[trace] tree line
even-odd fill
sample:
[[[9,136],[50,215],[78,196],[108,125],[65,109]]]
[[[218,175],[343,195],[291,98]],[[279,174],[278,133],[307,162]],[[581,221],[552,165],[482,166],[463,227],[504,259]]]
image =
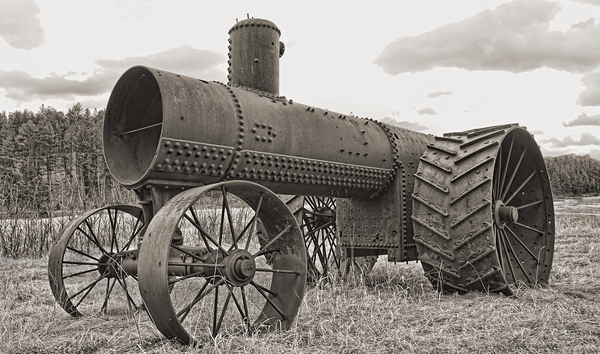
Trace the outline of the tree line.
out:
[[[76,212],[111,203],[132,200],[132,194],[120,186],[110,175],[105,164],[102,149],[102,123],[105,111],[90,111],[77,102],[65,113],[43,106],[35,113],[27,110],[8,113],[0,112],[0,187],[1,217],[52,216],[67,212]]]
[[[573,154],[554,157],[546,157],[545,160],[547,169],[550,179],[553,192],[555,196],[571,197],[576,196],[593,196],[600,195],[600,161],[593,158],[588,155],[582,156],[578,156]]]

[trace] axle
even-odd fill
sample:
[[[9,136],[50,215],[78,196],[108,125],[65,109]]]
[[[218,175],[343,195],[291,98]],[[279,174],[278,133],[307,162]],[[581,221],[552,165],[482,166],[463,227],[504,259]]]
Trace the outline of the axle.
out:
[[[169,276],[186,278],[197,277],[213,278],[217,276],[226,278],[229,282],[238,286],[244,286],[252,280],[256,271],[256,264],[251,253],[244,250],[231,250],[227,252],[218,249],[210,251],[206,248],[180,246],[172,245],[168,262],[168,272]],[[102,257],[99,262],[98,271],[101,275],[105,275],[110,279],[114,278],[123,279],[129,276],[138,276],[138,256],[139,250],[136,249]]]

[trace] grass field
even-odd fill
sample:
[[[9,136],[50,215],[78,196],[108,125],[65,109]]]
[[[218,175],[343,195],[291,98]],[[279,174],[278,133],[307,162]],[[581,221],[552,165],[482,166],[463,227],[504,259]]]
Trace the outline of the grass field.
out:
[[[221,332],[214,341],[205,343],[203,348],[190,348],[163,338],[143,311],[126,315],[92,315],[80,320],[72,318],[55,302],[48,285],[46,259],[24,260],[0,259],[0,353],[161,353],[184,352],[251,353],[397,353],[600,353],[600,215],[586,215],[558,213],[554,261],[549,287],[518,289],[515,297],[477,293],[462,295],[444,295],[435,291],[423,275],[419,264],[397,265],[380,260],[369,275],[312,288],[307,291],[296,322],[291,330],[251,336]]]

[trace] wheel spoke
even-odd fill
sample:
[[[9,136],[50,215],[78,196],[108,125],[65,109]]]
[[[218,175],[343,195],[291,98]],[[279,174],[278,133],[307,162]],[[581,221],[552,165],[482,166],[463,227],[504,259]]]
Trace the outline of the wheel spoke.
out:
[[[95,263],[87,262],[69,261],[63,261],[63,264],[81,265],[98,266],[106,266],[109,264],[107,263],[101,263],[99,262]]]
[[[513,255],[515,262],[519,267],[529,283],[531,283],[531,280],[528,275],[526,271],[520,261],[512,245],[508,240],[506,237],[506,244],[510,250]]]
[[[217,318],[218,306],[218,300],[219,290],[218,286],[215,290],[213,312],[213,324],[212,329],[213,327],[212,334],[213,339],[216,335]]]
[[[502,229],[500,231],[502,246],[504,250],[504,254],[508,263],[510,271],[512,275],[513,281],[516,281],[516,277],[512,263],[510,260],[510,256],[509,251],[507,245],[508,240],[506,239],[507,237]],[[516,261],[516,256],[515,259]]]
[[[221,279],[213,284],[208,290],[204,291],[209,284],[208,280],[203,286],[191,303],[187,305],[181,310],[177,314],[177,318],[178,316],[180,322],[183,322],[185,318],[189,313],[194,306],[206,296],[225,282],[225,278],[221,278]]]
[[[248,307],[246,291],[244,286],[243,286],[239,289],[241,290],[244,312],[243,316],[247,327],[247,331],[250,332],[250,323]]]
[[[248,235],[246,244],[244,250],[248,250],[250,245],[250,241],[256,227],[256,225],[258,218],[263,199],[263,194],[261,193],[259,197],[259,200],[257,204],[257,208],[256,209],[253,217],[252,224],[249,235]],[[241,234],[240,237],[241,239]]]
[[[241,316],[244,323],[245,323],[249,322],[248,321],[247,311],[246,314],[245,314],[237,298],[234,293],[234,289],[229,283],[225,283],[230,294],[238,311]]]
[[[201,226],[193,220],[186,214],[184,216],[192,225],[198,229],[202,235],[216,246],[222,252],[226,255],[229,253],[221,246],[221,243],[219,243],[212,238],[209,234],[205,232]]]
[[[76,306],[77,307],[83,300],[91,290],[97,284],[102,280],[108,277],[108,273],[105,273],[88,285],[74,294],[70,295],[68,299],[71,300],[78,296],[80,294],[87,290],[86,294],[81,298]]]
[[[168,285],[172,285],[184,280],[196,277],[200,277],[201,276],[206,272],[202,271],[201,272],[197,272],[193,273],[183,276],[179,276],[173,279],[168,281]]]
[[[256,286],[254,282],[251,283],[255,288],[275,310],[277,312],[278,312],[281,317],[282,317],[285,321],[286,317],[279,307],[270,299],[266,292],[263,291],[261,287]]]
[[[520,167],[524,157],[527,150],[527,146],[524,146],[523,151],[516,165],[513,169],[513,171],[509,180],[502,194],[501,199],[503,202],[513,182],[514,178],[519,170]]]
[[[513,231],[508,228],[507,229],[509,232],[518,243],[527,251],[536,262],[538,264],[540,263],[537,257],[522,241]]]
[[[277,293],[257,283],[253,281],[252,281],[249,283],[255,287],[259,288],[263,291],[270,294],[274,297],[277,297],[278,295]]]
[[[116,231],[117,225],[118,211],[116,208],[114,211],[114,219],[111,213],[111,209],[107,209],[108,214],[110,223],[111,225],[111,252],[115,252],[115,250],[119,250],[117,235]]]
[[[515,225],[522,227],[531,231],[537,232],[538,233],[542,235],[544,234],[544,232],[540,230],[533,228],[524,224],[518,222],[514,222]]]
[[[516,208],[520,210],[521,209],[522,209],[536,205],[541,204],[542,202],[541,200],[537,200],[537,201],[523,205],[516,207]]]
[[[265,253],[268,248],[282,236],[287,232],[288,232],[291,227],[291,225],[289,225],[285,227],[283,231],[282,231],[276,236],[271,240],[255,254],[254,253],[253,258],[256,258],[261,255]]]
[[[219,332],[224,317],[229,305],[229,301],[230,301],[232,296],[232,292],[230,290],[227,294],[227,296],[217,323],[216,322],[216,326],[213,331],[213,337],[216,337],[218,332]],[[217,297],[215,297],[215,309],[219,308],[218,307],[217,303]],[[218,295],[218,292],[214,293]]]
[[[505,204],[508,204],[522,189],[531,179],[536,173],[535,169],[525,180],[522,184],[520,184],[517,188],[505,202]]]
[[[121,280],[119,277],[116,278],[119,283],[119,284],[124,291],[126,295],[128,302],[128,307],[131,312],[132,310],[132,304],[136,311],[138,308],[137,304],[135,302],[132,298],[129,292],[125,279]]]
[[[307,235],[309,234],[313,234],[326,228],[330,226],[335,224],[335,221],[332,220],[328,222],[319,226],[318,227],[313,229],[308,232],[307,231]]]
[[[66,279],[73,277],[74,277],[85,274],[92,272],[96,272],[97,270],[97,268],[92,268],[94,269],[91,269],[75,273],[67,275],[68,276],[62,276],[63,280]]]
[[[139,234],[143,229],[144,225],[139,218],[138,218],[134,227],[132,233],[130,237],[122,249],[119,250],[119,252],[122,252],[129,249],[130,246],[133,241]]]
[[[256,272],[276,273],[279,274],[290,274],[299,275],[300,273],[298,271],[290,270],[277,269],[267,268],[256,268]]]
[[[501,199],[501,195],[503,191],[504,185],[506,178],[507,173],[509,168],[512,152],[514,141],[514,137],[512,137],[508,153],[503,172],[502,177],[498,186],[498,190],[497,199]],[[502,150],[499,152],[502,153]]]
[[[228,194],[226,188],[222,186],[221,189],[223,196],[223,205],[226,212],[228,221],[230,228],[231,236],[233,244],[233,246],[236,250],[238,248],[236,240],[237,238],[235,230],[235,227],[227,195]]]
[[[79,226],[77,228],[78,232],[79,231],[99,249],[101,253],[105,255],[109,254],[99,243],[95,236],[91,227],[87,221],[87,219],[85,222],[94,237],[91,236],[86,232]]]
[[[207,280],[197,294],[193,301],[176,314],[176,315],[179,320],[179,321],[183,323],[185,319],[190,312],[194,305],[199,301],[206,295],[202,294],[209,284]]]
[[[107,307],[110,295],[112,292],[116,283],[116,279],[114,280],[113,281],[111,286],[111,279],[108,279],[107,283],[106,290],[105,298],[103,304],[101,308],[101,313],[106,314]]]
[[[88,254],[82,251],[76,249],[69,246],[66,247],[66,248],[78,254],[79,254],[96,261],[99,262],[101,261],[99,259]]]
[[[500,230],[494,224],[493,231],[493,232],[496,238],[496,248],[501,267],[504,273],[505,267],[505,262],[504,257],[505,257],[502,246],[502,236]]]
[[[189,207],[188,210],[192,215],[193,220],[190,220],[188,215],[186,213],[185,217],[196,227],[199,228],[200,223],[197,215],[195,211],[192,207]],[[206,247],[210,252],[212,249],[209,244],[205,236],[204,237],[205,233],[201,230],[199,229],[201,236]]]
[[[226,206],[226,202],[227,200],[225,196],[225,192],[223,188],[221,188],[223,195],[222,203],[220,220],[219,235],[219,245],[221,245],[223,241],[222,238],[223,238],[224,226],[225,215],[226,211],[225,210]]]

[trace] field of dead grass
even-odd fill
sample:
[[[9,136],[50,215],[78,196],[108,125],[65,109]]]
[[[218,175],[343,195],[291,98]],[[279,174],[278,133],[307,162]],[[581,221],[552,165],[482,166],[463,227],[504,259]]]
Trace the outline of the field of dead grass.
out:
[[[0,259],[0,353],[171,353],[175,352],[238,353],[396,353],[598,353],[600,349],[600,215],[559,214],[557,218],[557,233],[553,267],[549,287],[519,288],[515,297],[477,293],[462,295],[444,295],[434,290],[424,277],[419,264],[397,265],[380,260],[369,275],[311,288],[307,291],[296,322],[291,330],[251,336],[234,333],[220,333],[214,341],[205,343],[202,348],[192,348],[164,339],[143,311],[126,315],[95,315],[80,319],[71,318],[55,302],[48,285],[46,259]]]

